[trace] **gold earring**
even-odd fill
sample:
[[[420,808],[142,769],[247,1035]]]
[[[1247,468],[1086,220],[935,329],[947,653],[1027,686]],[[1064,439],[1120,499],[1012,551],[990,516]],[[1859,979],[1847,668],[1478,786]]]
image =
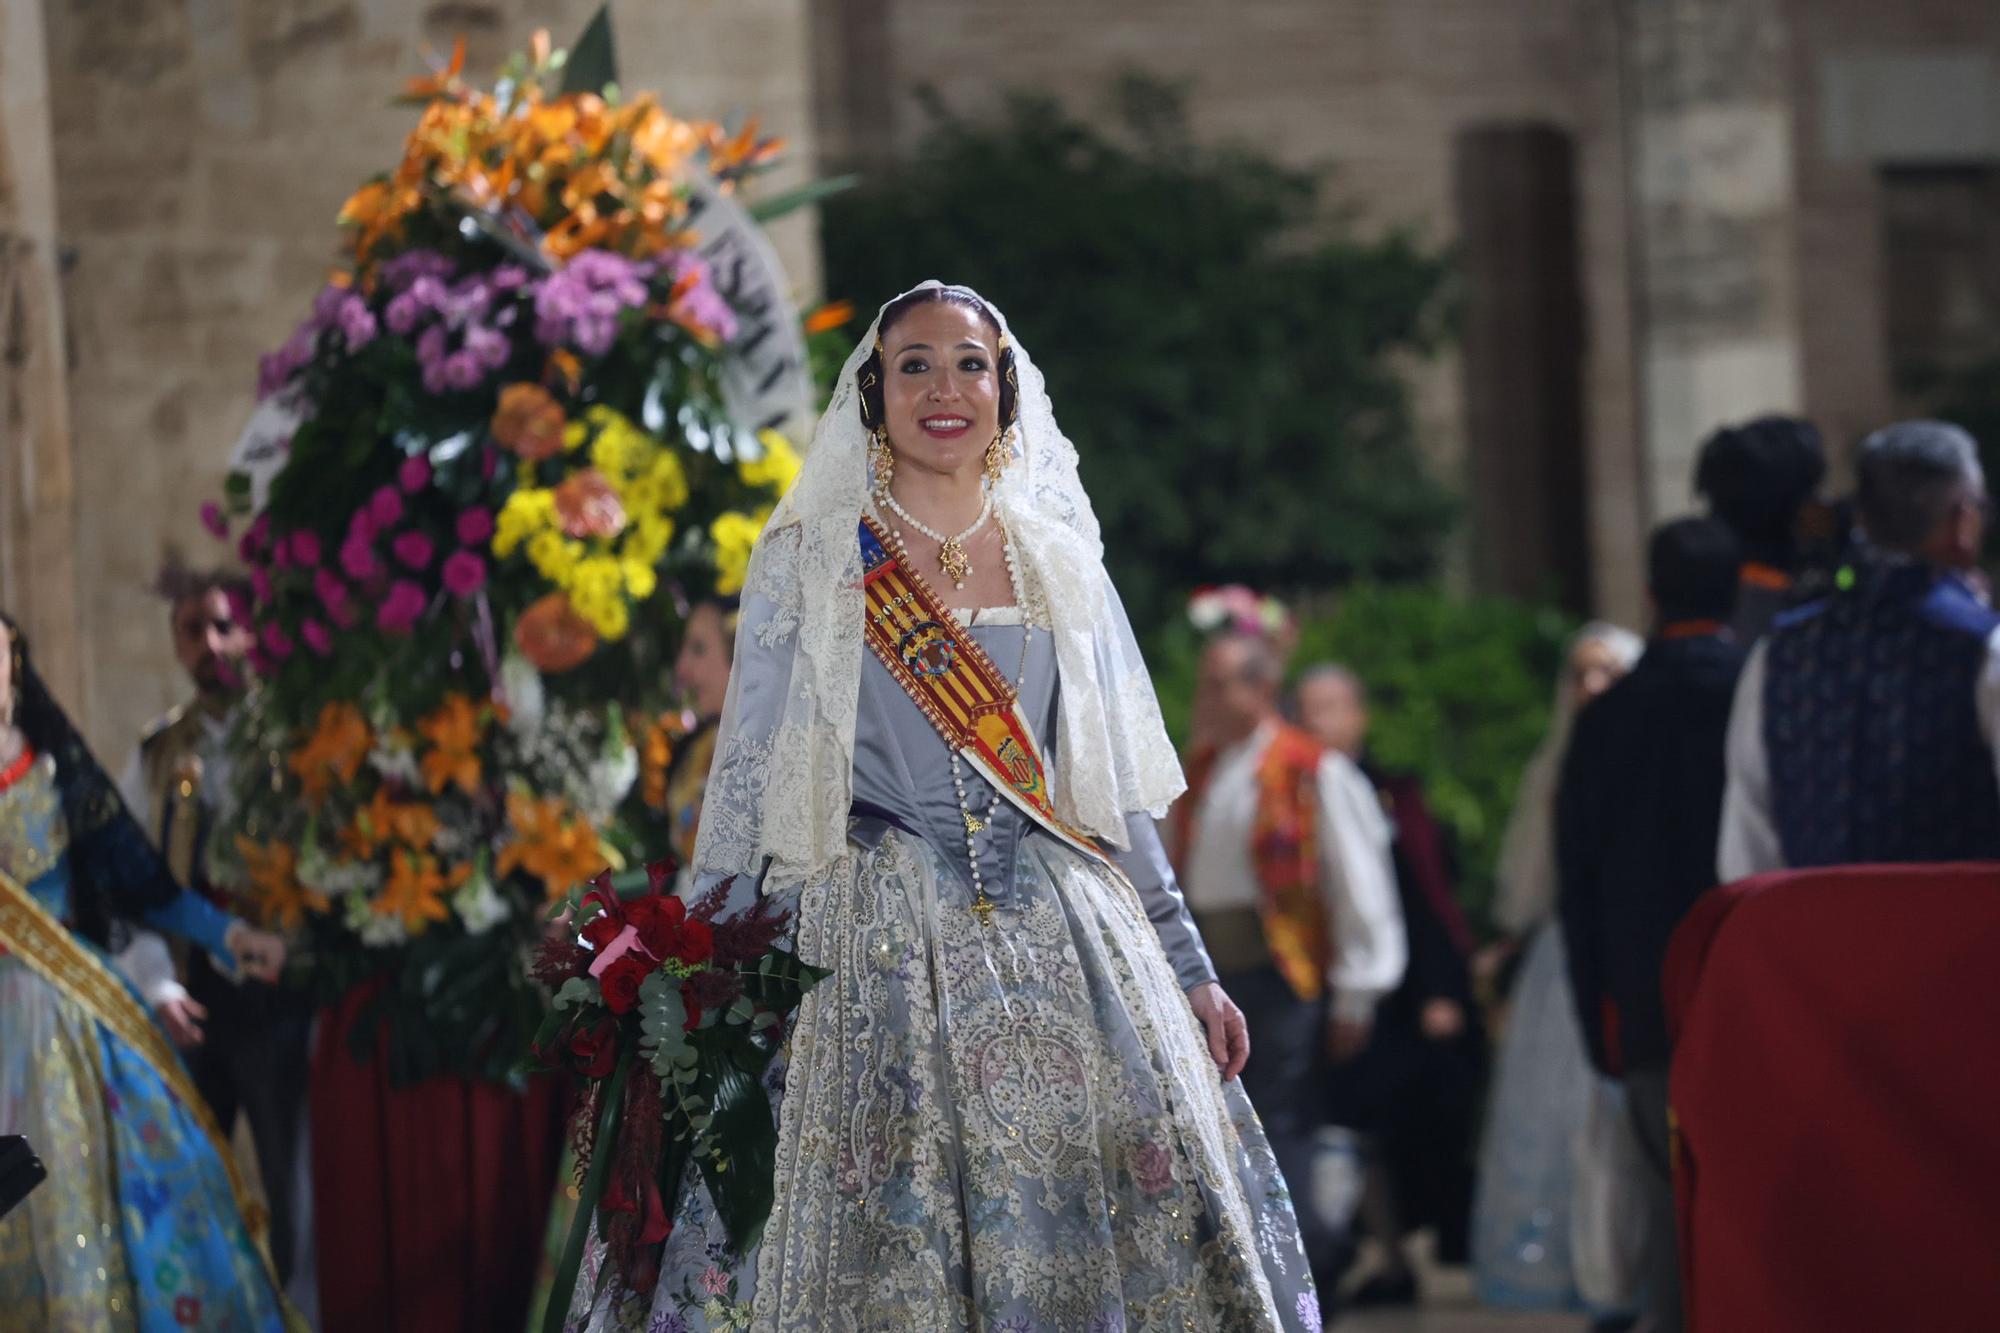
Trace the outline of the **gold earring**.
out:
[[[892,479],[894,467],[894,455],[884,431],[878,428],[870,433],[867,449],[868,462],[873,471],[877,490],[886,491]]]
[[[1003,429],[997,432],[985,451],[984,473],[988,482],[995,485],[999,483],[1006,468],[1011,460],[1011,451],[1008,441],[1011,430]]]

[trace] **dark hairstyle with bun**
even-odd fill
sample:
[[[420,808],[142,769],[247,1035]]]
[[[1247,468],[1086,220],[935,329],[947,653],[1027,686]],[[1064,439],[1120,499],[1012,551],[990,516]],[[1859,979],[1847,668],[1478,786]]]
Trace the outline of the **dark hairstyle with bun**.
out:
[[[999,418],[1002,431],[1012,427],[1018,419],[1018,381],[1013,350],[1007,343],[996,317],[983,300],[968,288],[955,286],[921,287],[894,300],[882,311],[876,344],[857,373],[862,423],[870,432],[880,428],[885,418],[883,386],[885,372],[882,339],[904,318],[923,305],[948,304],[975,312],[1000,344],[998,367],[1000,375]]]

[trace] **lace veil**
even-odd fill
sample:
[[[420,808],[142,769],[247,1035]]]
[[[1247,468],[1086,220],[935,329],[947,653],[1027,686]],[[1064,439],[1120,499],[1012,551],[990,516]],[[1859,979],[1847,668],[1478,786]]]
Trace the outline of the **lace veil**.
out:
[[[749,561],[733,669],[693,861],[698,883],[728,875],[767,876],[766,889],[809,882],[826,874],[845,852],[858,698],[865,649],[857,527],[871,490],[856,378],[877,337],[880,314],[849,357],[793,487],[774,513]],[[1128,813],[1161,814],[1185,785],[1129,620],[1104,568],[1100,527],[1078,477],[1076,449],[1057,426],[1044,381],[1024,347],[1008,332],[1018,378],[1019,408],[1013,460],[995,491],[995,511],[1009,529],[1031,617],[1052,632],[1060,678],[1057,735],[1041,739],[1053,753],[1050,781],[1059,812],[1074,826],[1123,848]],[[1005,318],[980,298],[1005,332]]]

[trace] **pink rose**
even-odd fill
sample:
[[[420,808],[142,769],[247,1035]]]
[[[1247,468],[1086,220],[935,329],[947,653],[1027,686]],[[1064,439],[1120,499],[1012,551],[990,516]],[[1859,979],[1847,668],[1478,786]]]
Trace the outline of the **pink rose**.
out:
[[[400,520],[404,511],[403,501],[395,487],[386,485],[375,491],[368,504],[369,516],[377,531],[388,527]]]
[[[398,580],[392,585],[377,612],[377,626],[386,633],[402,634],[411,632],[425,609],[426,599],[422,590],[414,581]]]
[[[392,541],[391,548],[396,558],[404,565],[414,570],[421,570],[429,567],[434,555],[434,548],[431,539],[421,532],[409,531],[401,534]]]
[[[380,565],[367,540],[350,535],[341,548],[340,561],[342,567],[349,577],[357,581],[363,581],[373,577],[380,572]]]
[[[292,566],[290,544],[288,540],[280,540],[269,553],[268,562],[270,569],[281,572],[289,570]]]
[[[331,655],[333,645],[331,633],[326,625],[317,620],[309,618],[302,624],[300,634],[308,648],[321,657],[326,657]]]
[[[277,622],[271,621],[264,625],[261,632],[261,642],[265,651],[273,661],[280,662],[287,660],[294,650],[294,643]]]
[[[494,521],[490,511],[482,507],[476,507],[463,511],[456,520],[456,534],[462,545],[475,546],[485,543],[491,536],[494,530]]]
[[[200,518],[205,528],[218,540],[226,539],[229,532],[229,525],[220,507],[216,502],[211,501],[203,504],[200,510]]]
[[[432,475],[432,467],[423,456],[414,456],[405,460],[399,468],[398,479],[402,490],[408,494],[414,494],[424,489],[430,482]]]
[[[443,585],[454,595],[462,599],[470,598],[479,592],[486,580],[486,568],[482,559],[469,551],[461,550],[448,557],[444,563],[442,573]]]
[[[369,513],[368,507],[364,505],[353,512],[349,520],[347,536],[348,540],[357,540],[365,543],[372,542],[377,534],[377,528]]]
[[[269,573],[263,569],[253,569],[250,575],[250,585],[256,604],[268,604],[273,598],[273,586]]]
[[[313,531],[302,529],[293,533],[290,539],[291,557],[298,566],[305,569],[312,569],[319,566],[322,556],[321,544],[318,535]]]

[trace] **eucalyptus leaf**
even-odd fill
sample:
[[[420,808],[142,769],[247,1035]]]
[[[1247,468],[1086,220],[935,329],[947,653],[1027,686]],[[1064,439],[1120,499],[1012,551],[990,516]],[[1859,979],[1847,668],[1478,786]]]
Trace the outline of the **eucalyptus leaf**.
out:
[[[590,980],[580,977],[572,977],[565,981],[553,998],[552,1003],[555,1010],[562,1010],[594,999],[594,985]]]

